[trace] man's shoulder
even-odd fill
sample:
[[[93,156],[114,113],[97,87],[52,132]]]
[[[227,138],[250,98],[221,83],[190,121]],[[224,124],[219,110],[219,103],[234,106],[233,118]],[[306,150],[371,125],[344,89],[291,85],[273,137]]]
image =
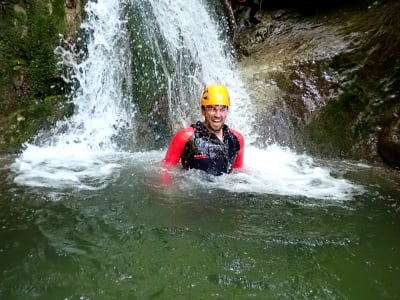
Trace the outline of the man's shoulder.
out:
[[[193,135],[194,131],[194,127],[190,126],[185,128],[184,128],[180,130],[176,133],[176,136],[187,138],[188,138]]]
[[[244,145],[244,138],[243,136],[239,131],[232,128],[228,128],[228,129],[232,136],[234,136],[238,141],[240,145]]]
[[[243,135],[237,130],[229,127],[228,130],[233,134],[238,137],[242,137],[243,139]]]

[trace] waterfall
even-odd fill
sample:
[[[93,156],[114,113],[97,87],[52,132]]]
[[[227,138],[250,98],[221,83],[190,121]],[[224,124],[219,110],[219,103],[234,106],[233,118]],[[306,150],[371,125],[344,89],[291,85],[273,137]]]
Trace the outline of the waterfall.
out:
[[[252,144],[255,139],[253,106],[244,88],[235,64],[224,30],[224,23],[212,13],[216,7],[204,0],[127,0],[123,1],[104,0],[95,2],[88,1],[86,8],[87,18],[82,27],[87,36],[85,51],[81,54],[64,47],[56,49],[60,66],[67,70],[65,79],[75,85],[71,98],[75,108],[74,115],[70,119],[59,122],[52,131],[39,134],[34,142],[25,144],[23,152],[10,167],[15,174],[14,180],[19,184],[40,187],[90,189],[102,189],[116,178],[128,159],[140,160],[149,157],[143,164],[150,164],[161,160],[165,150],[147,151],[145,156],[128,140],[139,140],[141,135],[137,132],[137,120],[155,120],[153,114],[164,98],[168,108],[166,117],[173,132],[200,119],[200,97],[202,89],[208,84],[219,83],[226,85],[230,92],[232,105],[227,121],[228,125],[243,132],[246,142],[245,159],[246,171],[219,177],[215,184],[232,191],[304,195],[308,197],[346,199],[352,194],[355,186],[346,180],[332,177],[329,169],[317,166],[311,157],[299,155],[275,145],[266,150],[255,148]],[[160,133],[155,130],[153,139],[157,139]],[[188,174],[189,181],[194,179]],[[207,186],[214,185],[208,181]]]
[[[84,148],[100,151],[115,150],[116,145],[112,140],[122,127],[131,127],[132,117],[135,111],[131,103],[129,92],[132,79],[129,72],[131,59],[129,49],[129,42],[125,37],[127,32],[126,27],[126,20],[121,19],[122,11],[121,5],[111,0],[107,0],[100,3],[88,2],[86,9],[88,15],[87,20],[82,26],[88,37],[86,44],[86,58],[81,61],[70,50],[57,47],[56,52],[60,58],[59,64],[70,68],[70,77],[64,80],[71,82],[76,82],[78,86],[71,97],[75,106],[75,113],[70,120],[58,124],[57,129],[68,127],[67,131],[55,135],[48,141],[41,141],[41,145],[65,147],[72,144],[79,144]]]
[[[181,127],[190,125],[194,118],[200,118],[200,95],[205,86],[214,83],[219,83],[225,85],[230,93],[232,104],[229,122],[232,126],[241,130],[249,142],[254,138],[252,127],[252,112],[249,98],[244,89],[227,43],[227,37],[221,25],[216,22],[215,16],[211,12],[215,11],[215,6],[208,7],[205,0],[191,1],[179,0],[175,1],[155,0],[150,2],[152,6],[157,24],[166,40],[167,45],[166,50],[176,67],[173,73],[168,74],[170,108],[171,118],[180,122]]]
[[[130,66],[129,42],[125,37],[127,33],[125,20],[121,18],[123,8],[121,3],[111,0],[105,0],[97,2],[88,2],[86,6],[87,20],[81,26],[87,36],[85,54],[72,52],[74,45],[64,48],[58,47],[55,52],[60,58],[59,65],[68,70],[68,76],[64,79],[76,86],[72,93],[71,98],[75,108],[74,114],[70,119],[60,121],[50,133],[40,133],[36,138],[35,142],[25,144],[23,152],[12,167],[17,173],[16,182],[36,186],[54,186],[77,185],[82,188],[96,188],[104,186],[103,181],[119,166],[115,161],[115,155],[118,150],[116,140],[119,130],[131,128],[135,111],[131,103],[129,92],[131,83]],[[84,180],[91,182],[89,186]]]

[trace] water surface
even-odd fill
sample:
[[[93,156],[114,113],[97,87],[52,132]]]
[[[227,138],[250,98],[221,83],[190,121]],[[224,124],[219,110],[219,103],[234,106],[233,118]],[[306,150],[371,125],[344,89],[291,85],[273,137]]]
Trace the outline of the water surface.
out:
[[[106,187],[97,189],[38,187],[21,186],[13,182],[14,175],[5,168],[1,169],[0,232],[0,298],[5,299],[284,299],[395,299],[400,293],[398,279],[400,274],[399,199],[399,175],[381,168],[348,163],[324,162],[336,166],[334,173],[341,174],[353,184],[363,185],[363,193],[354,193],[350,199],[321,199],[311,197],[235,190],[223,185],[244,179],[235,174],[230,177],[210,177],[178,171],[174,174],[174,183],[169,186],[160,184],[158,162],[160,152],[142,156],[142,162],[130,158],[120,162],[122,166],[117,174],[109,178]],[[8,157],[1,161],[7,167],[15,159]]]

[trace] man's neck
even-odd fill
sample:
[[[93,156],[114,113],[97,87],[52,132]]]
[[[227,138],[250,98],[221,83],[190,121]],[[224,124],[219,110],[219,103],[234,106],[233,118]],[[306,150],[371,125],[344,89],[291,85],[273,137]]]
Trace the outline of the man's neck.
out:
[[[209,125],[204,122],[203,124],[206,129],[210,132],[214,134],[219,140],[223,141],[223,128],[222,128],[218,130],[213,130]]]

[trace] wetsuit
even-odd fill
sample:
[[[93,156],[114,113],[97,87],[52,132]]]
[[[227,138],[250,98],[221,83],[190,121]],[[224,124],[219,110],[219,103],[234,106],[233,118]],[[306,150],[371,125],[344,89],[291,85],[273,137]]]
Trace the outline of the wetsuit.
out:
[[[210,174],[216,175],[220,175],[231,172],[233,168],[241,168],[243,164],[244,148],[244,139],[242,135],[235,130],[231,129],[226,125],[223,126],[223,142],[218,139],[216,135],[208,131],[199,120],[196,124],[192,124],[190,127],[180,130],[173,138],[166,154],[164,161],[167,165],[176,165],[181,160],[182,166],[186,169],[199,169],[205,171]]]

